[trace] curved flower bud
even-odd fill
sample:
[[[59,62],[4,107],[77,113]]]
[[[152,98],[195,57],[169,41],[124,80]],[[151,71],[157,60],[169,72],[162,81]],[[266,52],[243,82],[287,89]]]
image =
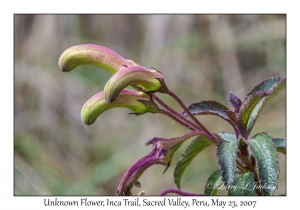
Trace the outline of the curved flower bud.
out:
[[[162,140],[158,138],[155,138],[151,140],[145,145],[153,144],[152,151],[148,155],[142,158],[135,163],[125,174],[118,187],[117,191],[118,195],[132,195],[131,191],[134,186],[136,186],[140,187],[141,185],[139,181],[138,180],[142,174],[143,174],[146,169],[155,164],[158,164],[166,166],[166,167],[163,173],[167,170],[171,163],[174,154],[180,146],[181,146],[182,142],[177,142],[171,146],[171,144],[163,144],[158,140]]]
[[[105,97],[105,99],[109,102],[113,102],[118,96],[121,91],[126,87],[130,85],[138,85],[138,87],[143,89],[146,91],[153,91],[164,92],[164,91],[166,87],[164,83],[163,76],[161,73],[156,70],[149,70],[141,66],[129,66],[119,71],[111,77],[104,87]]]
[[[100,114],[109,109],[117,107],[123,107],[133,110],[134,114],[139,115],[143,114],[147,112],[156,113],[157,111],[157,106],[148,94],[140,91],[135,90],[123,89],[118,97],[114,102],[110,103],[105,100],[103,91],[95,95],[87,101],[83,107],[81,112],[81,116],[82,120],[85,124],[90,125],[94,123]]]
[[[84,45],[79,45],[71,47],[65,50],[60,57],[58,62],[60,69],[64,72],[68,72],[72,70],[76,67],[80,65],[87,64],[91,64],[102,68],[108,71],[113,74],[119,70],[124,68],[127,66],[138,65],[134,61],[125,59],[115,52],[105,47],[97,45],[91,44],[82,44]]]
[[[168,161],[166,160],[165,156],[161,155],[159,157],[160,151],[161,153],[161,148],[157,147],[156,144],[153,144],[153,148],[151,152],[146,156],[138,160],[125,174],[118,187],[117,191],[118,195],[132,195],[132,189],[136,184],[141,175],[142,175],[147,168],[154,164],[160,164],[166,166],[168,165]]]
[[[168,139],[164,138],[159,138],[155,137],[144,144],[147,146],[151,144],[156,144],[161,150],[159,155],[163,155],[165,156],[168,163],[167,168],[164,170],[166,171],[170,165],[172,161],[173,155],[177,150],[183,143],[185,141],[194,136],[200,136],[200,135],[204,136],[209,139],[212,138],[202,131],[194,131],[178,137]]]

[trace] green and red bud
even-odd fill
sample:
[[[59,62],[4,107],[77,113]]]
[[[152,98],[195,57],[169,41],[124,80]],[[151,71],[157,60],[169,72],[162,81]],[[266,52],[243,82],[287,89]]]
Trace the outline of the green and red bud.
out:
[[[87,64],[91,64],[102,68],[108,71],[113,74],[119,70],[124,68],[127,66],[138,65],[134,61],[125,59],[121,56],[108,48],[102,46],[91,44],[82,44],[84,45],[79,45],[71,47],[65,50],[60,57],[58,62],[60,69],[64,72],[68,72],[72,70],[76,67],[80,65]]]
[[[164,83],[163,76],[159,71],[155,70],[149,70],[141,66],[129,66],[121,70],[120,70],[109,79],[104,88],[105,97],[108,102],[112,102],[117,99],[118,96],[123,89],[130,85],[137,86],[142,89],[146,91],[153,92],[157,91],[162,93],[166,88]]]
[[[143,114],[147,112],[156,113],[158,108],[151,98],[148,94],[140,91],[135,90],[123,89],[116,100],[114,102],[110,103],[105,100],[103,91],[95,95],[87,101],[83,107],[81,112],[81,116],[82,120],[85,124],[90,125],[94,123],[100,114],[109,109],[119,107],[123,107],[132,110],[134,114],[139,115]]]
[[[162,149],[156,146],[158,145],[154,144],[151,153],[146,156],[140,159],[131,167],[128,170],[123,177],[118,187],[117,191],[118,195],[123,196],[133,195],[132,194],[132,190],[135,185],[136,187],[136,183],[139,183],[138,185],[140,188],[140,184],[139,181],[138,180],[145,171],[146,169],[155,164],[159,164],[161,165],[168,166],[168,162],[165,155],[160,155]]]
[[[155,138],[151,140],[145,145],[153,144],[152,151],[146,156],[137,161],[125,174],[120,183],[117,190],[118,195],[132,195],[132,188],[135,186],[140,187],[139,179],[146,169],[155,164],[160,164],[166,167],[163,173],[167,170],[171,163],[174,154],[183,142],[178,141],[174,142],[170,138],[171,144],[164,142],[162,144],[161,140],[166,140],[168,139]]]
[[[170,165],[172,161],[172,158],[174,154],[177,150],[183,143],[184,142],[192,137],[197,136],[203,136],[207,138],[210,138],[207,134],[202,131],[194,131],[178,137],[166,139],[167,138],[159,138],[155,137],[144,144],[147,146],[151,144],[155,144],[160,150],[159,156],[162,155],[164,155],[165,156],[167,161],[168,161],[168,166]],[[165,169],[167,170],[168,167]]]

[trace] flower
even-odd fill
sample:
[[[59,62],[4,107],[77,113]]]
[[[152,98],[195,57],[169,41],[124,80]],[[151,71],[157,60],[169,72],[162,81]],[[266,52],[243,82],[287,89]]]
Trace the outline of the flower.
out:
[[[146,156],[140,159],[131,167],[128,170],[125,174],[120,183],[117,190],[118,195],[132,195],[132,189],[136,184],[137,182],[140,187],[140,184],[138,180],[147,168],[154,164],[158,164],[166,166],[168,165],[168,161],[164,155],[159,155],[162,149],[156,146],[158,145],[154,144],[153,143],[153,148],[151,152]]]
[[[109,79],[104,88],[105,98],[108,102],[112,102],[117,99],[118,96],[123,89],[130,85],[135,86],[139,89],[146,91],[153,92],[159,91],[157,92],[164,92],[166,86],[165,86],[162,73],[156,70],[149,70],[141,66],[129,66],[125,68],[120,70]]]
[[[125,174],[120,183],[117,190],[118,195],[132,195],[131,191],[134,186],[140,187],[141,185],[138,180],[147,168],[155,164],[165,165],[166,167],[163,173],[167,170],[171,163],[174,154],[182,144],[187,137],[182,137],[178,139],[170,139],[154,138],[146,143],[146,146],[152,144],[152,151],[146,156],[140,159],[131,167],[128,170]]]
[[[68,72],[72,70],[76,67],[80,65],[87,64],[91,64],[102,68],[108,71],[113,74],[122,69],[128,66],[137,65],[134,61],[125,59],[121,56],[115,52],[108,48],[101,46],[93,44],[82,44],[84,45],[79,45],[71,47],[65,50],[60,57],[58,62],[60,69],[64,72]]]
[[[153,113],[157,112],[157,105],[153,101],[151,97],[146,93],[140,91],[127,89],[123,89],[116,100],[110,103],[105,100],[103,91],[95,95],[87,101],[83,107],[81,112],[81,116],[82,120],[85,124],[90,125],[94,123],[100,114],[109,109],[117,107],[124,107],[129,109],[133,111],[133,114],[140,115],[149,112]]]

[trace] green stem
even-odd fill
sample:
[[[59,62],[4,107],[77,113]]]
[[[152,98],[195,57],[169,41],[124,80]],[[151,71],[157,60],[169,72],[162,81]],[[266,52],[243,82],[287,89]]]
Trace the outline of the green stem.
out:
[[[240,170],[244,172],[244,173],[249,172],[249,170],[239,162],[237,160],[237,166]]]

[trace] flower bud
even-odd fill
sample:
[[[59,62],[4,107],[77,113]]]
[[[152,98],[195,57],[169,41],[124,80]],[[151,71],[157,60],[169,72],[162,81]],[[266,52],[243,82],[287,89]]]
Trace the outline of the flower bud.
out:
[[[152,151],[146,156],[140,159],[131,167],[128,170],[123,177],[118,187],[117,191],[118,195],[132,195],[132,188],[137,185],[140,187],[139,179],[146,169],[155,164],[159,164],[165,166],[167,166],[166,167],[163,173],[167,170],[170,165],[172,161],[173,156],[177,149],[181,146],[182,142],[180,142],[168,148],[163,145],[159,143],[158,138],[154,139],[156,140],[150,142],[149,144],[152,144]]]
[[[163,76],[161,73],[155,70],[149,70],[143,67],[139,66],[129,66],[119,71],[111,77],[104,87],[105,99],[109,102],[113,102],[118,96],[121,91],[125,88],[130,85],[138,85],[138,86],[146,91],[159,91],[164,88]]]
[[[118,187],[117,191],[118,195],[122,196],[126,195],[124,196],[132,195],[132,190],[138,181],[139,182],[138,180],[145,171],[146,169],[155,164],[158,164],[166,166],[168,165],[168,161],[167,161],[165,156],[163,155],[159,155],[161,151],[160,147],[159,149],[155,144],[153,144],[152,151],[146,156],[140,159],[131,167],[128,170],[123,177]]]
[[[82,44],[84,45],[79,45],[71,47],[65,50],[62,54],[59,59],[59,65],[60,69],[64,72],[68,72],[72,70],[76,67],[80,65],[87,64],[91,64],[102,68],[108,71],[113,74],[119,70],[124,68],[127,66],[138,65],[131,60],[127,60],[122,57],[118,54],[108,48],[102,46],[91,44]]]
[[[103,91],[95,95],[87,101],[83,107],[81,112],[81,116],[82,120],[85,124],[90,125],[94,123],[100,114],[109,109],[117,107],[124,107],[129,109],[133,111],[135,115],[140,115],[149,112],[153,113],[157,112],[157,107],[149,95],[143,92],[135,90],[123,89],[117,99],[114,102],[110,103],[105,100]]]

